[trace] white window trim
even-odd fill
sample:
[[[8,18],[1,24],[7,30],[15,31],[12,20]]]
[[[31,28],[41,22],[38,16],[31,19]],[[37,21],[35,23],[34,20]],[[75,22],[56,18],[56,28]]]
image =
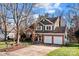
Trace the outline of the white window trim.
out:
[[[42,25],[41,27],[40,25],[41,29],[38,29],[39,25],[38,27],[37,25],[36,30],[42,30]]]
[[[52,25],[45,25],[45,30],[49,31],[47,28],[47,26],[50,26],[51,27],[50,31],[51,29],[52,31]]]

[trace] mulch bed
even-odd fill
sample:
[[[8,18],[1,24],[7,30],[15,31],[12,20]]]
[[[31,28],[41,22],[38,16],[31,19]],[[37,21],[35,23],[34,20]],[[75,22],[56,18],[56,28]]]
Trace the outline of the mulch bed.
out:
[[[24,46],[20,44],[18,45],[14,45],[8,48],[0,49],[0,52],[9,52],[13,51],[24,48],[26,46]]]

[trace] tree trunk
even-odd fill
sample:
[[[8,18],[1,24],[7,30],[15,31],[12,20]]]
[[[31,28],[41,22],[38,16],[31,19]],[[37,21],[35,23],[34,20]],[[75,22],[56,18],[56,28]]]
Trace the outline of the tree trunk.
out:
[[[34,43],[35,39],[35,32],[33,30],[32,37],[32,43]]]
[[[19,44],[20,39],[19,41],[20,38],[19,31],[18,23],[16,26],[17,26],[16,31],[17,29],[16,34],[16,44]]]
[[[6,22],[4,22],[5,32],[5,42],[7,39],[7,29]]]

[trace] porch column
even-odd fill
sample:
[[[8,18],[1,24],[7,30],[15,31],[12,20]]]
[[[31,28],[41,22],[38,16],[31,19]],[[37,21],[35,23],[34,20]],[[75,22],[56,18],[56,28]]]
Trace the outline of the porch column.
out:
[[[41,43],[42,41],[42,35],[41,37]]]
[[[39,41],[39,35],[38,37],[38,43]]]

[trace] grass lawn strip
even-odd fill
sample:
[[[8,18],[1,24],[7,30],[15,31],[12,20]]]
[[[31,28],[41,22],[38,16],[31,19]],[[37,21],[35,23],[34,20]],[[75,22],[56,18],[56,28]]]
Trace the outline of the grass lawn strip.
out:
[[[66,47],[64,47],[64,46],[60,48],[50,52],[46,55],[51,56],[79,56],[79,44],[71,44]]]

